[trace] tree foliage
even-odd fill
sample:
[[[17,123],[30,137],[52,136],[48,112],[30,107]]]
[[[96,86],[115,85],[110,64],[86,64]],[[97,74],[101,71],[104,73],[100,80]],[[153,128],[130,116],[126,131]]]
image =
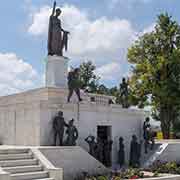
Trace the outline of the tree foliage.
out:
[[[136,104],[142,107],[148,103],[150,103],[156,111],[161,121],[162,128],[164,136],[169,137],[169,133],[171,124],[176,119],[177,115],[176,115],[179,110],[180,100],[180,28],[179,24],[175,21],[166,13],[158,16],[157,22],[154,31],[145,34],[138,38],[138,39],[128,51],[128,61],[133,64],[132,68],[133,74],[130,80],[130,88],[133,94],[132,101]]]
[[[94,65],[93,64],[91,61],[86,61],[88,62],[84,62],[80,65],[79,69],[80,67],[80,84],[81,88],[93,93],[96,92],[97,92],[99,80],[100,79],[95,73],[96,66]]]
[[[106,85],[102,84],[99,83],[100,77],[97,76],[95,72],[96,68],[96,66],[91,62],[93,61],[86,61],[88,62],[84,62],[79,66],[80,70],[80,83],[81,89],[83,89],[91,93],[96,93],[106,95],[115,96],[117,99],[117,103],[120,103],[119,96],[119,88],[117,87],[108,88]]]

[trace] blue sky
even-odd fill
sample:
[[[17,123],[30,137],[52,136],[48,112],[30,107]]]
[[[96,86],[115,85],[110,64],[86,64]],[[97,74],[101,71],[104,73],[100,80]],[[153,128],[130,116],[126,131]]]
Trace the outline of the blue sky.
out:
[[[142,32],[146,32],[152,30],[158,14],[162,12],[167,12],[172,15],[174,19],[180,22],[180,13],[178,9],[180,2],[179,0],[65,0],[57,0],[57,4],[63,9],[62,26],[71,31],[70,44],[69,51],[66,55],[71,58],[70,65],[77,66],[84,60],[91,60],[96,64],[97,68],[96,73],[102,77],[102,82],[109,86],[117,85],[122,77],[129,75],[129,66],[126,59],[127,48],[131,46],[136,35]],[[49,0],[15,0],[11,1],[2,1],[0,8],[0,20],[1,24],[0,33],[0,92],[2,95],[37,87],[43,86],[44,71],[45,71],[44,63],[47,53],[46,47],[48,18],[53,1]]]

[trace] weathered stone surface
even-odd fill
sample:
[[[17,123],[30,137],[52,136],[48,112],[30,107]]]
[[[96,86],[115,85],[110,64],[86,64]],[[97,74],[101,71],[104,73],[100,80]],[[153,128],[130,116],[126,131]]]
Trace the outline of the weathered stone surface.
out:
[[[104,174],[108,173],[108,170],[99,162],[91,156],[85,151],[82,148],[78,147],[62,147],[50,148],[46,147],[48,148],[41,148],[39,149],[45,156],[55,167],[64,169],[63,170],[64,176],[64,180],[74,179],[76,177],[83,172],[87,172],[90,174]]]
[[[65,58],[61,56],[48,56],[48,60],[46,66],[46,87],[59,87],[63,88],[67,87],[67,82],[68,64],[68,58]]]

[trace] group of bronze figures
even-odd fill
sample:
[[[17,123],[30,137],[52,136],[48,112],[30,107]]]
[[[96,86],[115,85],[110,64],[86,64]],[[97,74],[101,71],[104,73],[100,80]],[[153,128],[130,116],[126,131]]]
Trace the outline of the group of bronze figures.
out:
[[[110,167],[112,162],[111,161],[112,146],[113,142],[112,140],[102,140],[101,138],[97,138],[97,141],[96,138],[93,136],[89,136],[84,140],[88,143],[89,147],[89,153],[95,158],[108,167]]]
[[[74,124],[74,119],[70,120],[69,123],[66,123],[63,116],[63,112],[59,111],[57,115],[55,116],[53,120],[54,139],[54,143],[55,147],[57,144],[57,140],[59,140],[59,146],[75,146],[78,138],[78,131],[75,125]],[[89,147],[89,151],[90,155],[91,155],[98,160],[108,167],[112,165],[111,159],[112,153],[112,149],[113,141],[111,140],[106,140],[99,138],[96,139],[95,137],[90,135],[84,140],[88,143]],[[140,165],[141,151],[141,142],[138,142],[137,136],[133,134],[130,146],[130,152],[129,165],[132,167],[139,167]],[[147,117],[143,125],[144,146],[145,152],[146,153],[148,153],[149,144],[150,145],[150,149],[153,150],[155,133],[152,132],[150,123],[150,119]],[[125,162],[125,150],[124,141],[123,137],[120,137],[119,140],[118,160],[118,164],[122,167],[124,166]],[[64,134],[66,134],[66,138],[65,139]]]
[[[65,121],[63,116],[63,112],[61,111],[59,111],[57,116],[54,117],[53,122],[54,138],[54,144],[56,147],[57,143],[57,139],[59,139],[59,145],[62,146],[75,146],[76,144],[76,142],[78,138],[78,131],[75,125],[74,124],[74,119],[70,120],[68,124]],[[64,138],[64,130],[66,134],[66,140],[64,141],[63,142]],[[66,132],[65,130],[66,127]]]
[[[111,166],[111,157],[113,141],[112,140],[106,141],[104,141],[99,138],[96,140],[97,139],[93,136],[89,136],[84,140],[88,143],[89,147],[89,153],[95,158],[101,162],[108,167]],[[136,135],[132,135],[132,137],[130,145],[130,149],[129,166],[136,168],[140,166],[140,162],[142,150],[142,141],[138,142],[138,139]],[[144,145],[145,153],[148,153],[148,149],[153,150],[155,142],[154,140],[155,136],[155,134],[152,130],[149,117],[147,117],[144,123],[143,128]],[[119,140],[118,160],[117,162],[121,168],[122,167],[123,167],[125,163],[125,148],[124,141],[123,137],[120,137]]]
[[[90,154],[95,158],[101,162],[108,167],[112,166],[111,162],[112,150],[113,141],[111,140],[101,140],[99,137],[96,142],[96,138],[93,136],[89,136],[84,140],[88,143],[89,147],[89,154]],[[141,149],[141,145],[142,144],[138,143],[137,138],[134,134],[132,137],[130,151],[130,158],[129,165],[132,167],[139,167],[140,165]],[[122,167],[123,167],[125,163],[125,148],[124,141],[123,137],[120,137],[119,140],[118,160],[117,162],[121,168]]]

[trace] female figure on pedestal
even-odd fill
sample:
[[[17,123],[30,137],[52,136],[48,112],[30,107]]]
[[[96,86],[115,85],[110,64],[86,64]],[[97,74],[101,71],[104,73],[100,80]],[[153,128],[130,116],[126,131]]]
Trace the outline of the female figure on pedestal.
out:
[[[63,52],[62,51],[65,46],[66,50],[67,50],[67,46],[68,36],[69,32],[63,30],[61,26],[61,21],[58,17],[61,15],[62,11],[58,8],[56,10],[56,0],[54,3],[52,14],[50,17],[49,22],[48,40],[48,55],[54,55],[63,56]],[[62,33],[63,31],[63,35],[62,37]]]

